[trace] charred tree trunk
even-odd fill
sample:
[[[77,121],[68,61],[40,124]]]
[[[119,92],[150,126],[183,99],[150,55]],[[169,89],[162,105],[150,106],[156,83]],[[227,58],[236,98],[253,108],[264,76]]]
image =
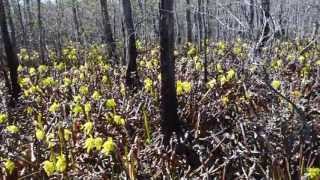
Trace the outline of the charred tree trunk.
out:
[[[270,0],[262,0],[262,8],[264,16],[262,16],[263,28],[262,37],[258,47],[258,51],[256,51],[260,54],[263,47],[265,47],[268,40],[269,40],[270,36],[269,34],[271,29],[270,28]]]
[[[127,64],[126,80],[126,84],[130,89],[134,89],[136,85],[135,81],[136,82],[138,82],[137,65],[136,60],[137,56],[136,41],[135,31],[133,22],[132,13],[131,1],[129,0],[122,0],[124,19],[126,26],[128,40],[127,47]]]
[[[4,4],[3,0],[0,0],[0,25],[2,33],[2,37],[4,44],[6,54],[7,58],[7,62],[9,69],[10,73],[11,85],[11,91],[12,97],[16,100],[17,100],[21,89],[18,83],[18,74],[17,69],[19,65],[19,63],[18,58],[11,41],[10,38],[7,25],[6,19],[6,15],[5,11]]]
[[[197,18],[198,22],[198,34],[199,32],[198,39],[199,49],[200,53],[202,51],[202,47],[203,33],[203,26],[202,15],[203,11],[202,4],[202,0],[198,0],[198,11],[197,16],[198,20]]]
[[[7,11],[8,21],[11,32],[11,39],[13,48],[16,49],[17,44],[16,37],[16,33],[14,24],[11,11],[11,6],[9,0],[5,0],[5,1],[7,5]]]
[[[179,120],[177,113],[177,100],[176,95],[175,72],[174,44],[174,19],[173,8],[174,0],[161,0],[160,7],[160,21],[159,25],[160,31],[160,58],[161,80],[161,102],[160,106],[161,116],[161,124],[162,132],[164,135],[165,143],[168,143],[171,136],[174,131],[179,133],[180,129]]]
[[[192,26],[191,19],[190,4],[190,0],[186,0],[187,6],[186,11],[186,15],[187,31],[187,42],[192,42]]]
[[[101,5],[101,9],[103,16],[104,35],[104,41],[108,46],[108,56],[113,58],[116,53],[116,47],[115,42],[113,36],[110,20],[108,12],[108,9],[107,0],[100,0]]]

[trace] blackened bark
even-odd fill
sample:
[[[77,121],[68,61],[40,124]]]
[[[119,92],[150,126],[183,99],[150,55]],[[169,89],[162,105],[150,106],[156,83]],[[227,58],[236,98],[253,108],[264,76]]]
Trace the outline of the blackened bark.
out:
[[[176,95],[175,72],[174,44],[174,21],[173,6],[174,0],[161,0],[160,7],[160,21],[159,25],[160,31],[160,58],[161,80],[161,101],[160,105],[161,117],[161,129],[164,136],[164,142],[168,143],[171,136],[174,131],[180,134],[180,130],[179,119],[177,113],[177,100]]]
[[[11,39],[13,48],[16,50],[17,43],[16,38],[15,28],[11,12],[11,6],[9,1],[7,0],[5,0],[5,2],[7,5],[7,11],[8,21],[11,32]]]
[[[11,41],[10,38],[9,34],[6,19],[6,15],[3,0],[0,0],[0,25],[2,33],[2,38],[4,43],[6,55],[7,55],[7,63],[9,68],[11,81],[12,90],[11,93],[13,98],[16,99],[17,99],[21,90],[21,89],[18,83],[18,76],[17,69],[19,65],[19,63],[18,58]]]
[[[265,47],[266,44],[270,37],[269,32],[270,34],[270,22],[269,24],[270,18],[270,0],[262,0],[262,7],[264,15],[264,21],[261,22],[264,22],[263,35],[261,42],[259,46],[259,53],[263,47]]]
[[[125,65],[127,64],[126,60],[127,54],[127,44],[126,46],[127,42],[126,40],[127,38],[125,30],[124,20],[121,20],[121,27],[123,38],[123,51],[122,64]]]
[[[198,34],[199,32],[198,38],[199,50],[202,51],[202,47],[203,33],[203,28],[202,13],[203,13],[202,0],[198,0],[198,11],[197,16],[198,20],[197,18],[198,22]]]
[[[104,41],[107,45],[108,43],[108,53],[109,57],[114,57],[114,56],[116,53],[116,47],[115,42],[113,36],[110,20],[108,11],[108,7],[107,0],[100,0],[101,5],[101,9],[103,16],[104,35]]]
[[[136,41],[135,31],[133,22],[132,13],[131,1],[129,0],[122,0],[124,19],[126,26],[128,40],[127,47],[127,64],[126,80],[126,84],[130,89],[134,89],[136,85],[135,81],[136,82],[138,82],[137,66],[136,61],[137,56]]]
[[[187,6],[186,11],[186,15],[187,31],[187,42],[192,42],[192,28],[191,19],[190,4],[190,0],[186,0]]]

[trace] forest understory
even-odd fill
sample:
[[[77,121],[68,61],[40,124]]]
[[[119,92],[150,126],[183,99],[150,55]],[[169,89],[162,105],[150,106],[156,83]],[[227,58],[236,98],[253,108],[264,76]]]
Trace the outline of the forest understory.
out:
[[[12,108],[5,83],[1,81],[0,131],[1,137],[0,155],[3,166],[2,173],[9,179],[49,178],[54,179],[77,177],[81,179],[181,179],[302,179],[317,173],[320,162],[319,147],[320,127],[320,62],[319,57],[320,47],[317,43],[305,50],[307,42],[302,41],[276,42],[271,49],[264,49],[260,60],[255,62],[250,58],[249,42],[238,40],[233,43],[218,42],[209,44],[207,51],[199,53],[193,44],[187,43],[183,48],[175,49],[178,109],[178,114],[184,136],[172,136],[168,146],[163,146],[163,137],[160,131],[159,101],[160,97],[159,48],[155,46],[147,50],[139,46],[138,66],[139,84],[134,91],[128,90],[125,84],[125,67],[110,63],[104,55],[105,46],[93,45],[87,49],[72,43],[66,46],[60,60],[52,50],[49,55],[50,63],[45,65],[33,66],[33,61],[38,61],[36,51],[30,58],[24,49],[18,54],[22,62],[18,69],[20,78],[19,83],[23,90],[16,106]],[[208,78],[207,83],[203,80],[204,56],[208,59]],[[303,54],[297,55],[303,49]]]
[[[128,179],[132,180],[171,179],[235,180],[239,179],[286,180],[320,180],[320,20],[320,0],[312,0],[120,0],[0,0],[0,176],[2,180],[31,179]]]

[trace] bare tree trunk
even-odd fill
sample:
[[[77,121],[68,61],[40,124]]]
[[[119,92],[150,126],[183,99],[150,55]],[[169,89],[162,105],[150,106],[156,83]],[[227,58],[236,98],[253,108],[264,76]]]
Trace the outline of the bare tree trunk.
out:
[[[78,43],[79,41],[81,45],[82,44],[81,35],[80,26],[78,16],[78,11],[76,3],[78,3],[78,1],[76,0],[72,0],[72,7],[73,19],[75,27],[76,33],[76,40]]]
[[[2,38],[4,43],[6,55],[7,55],[7,63],[9,68],[11,81],[12,91],[11,91],[13,99],[18,99],[19,94],[21,90],[21,89],[18,83],[18,74],[17,69],[19,65],[19,63],[18,58],[11,41],[10,38],[9,34],[6,19],[6,15],[3,0],[0,0],[0,25],[2,33]]]
[[[190,4],[190,0],[186,0],[187,5],[186,10],[186,15],[187,31],[187,42],[192,42],[192,26],[191,19]]]
[[[254,38],[254,0],[250,0],[249,11],[249,25],[250,31],[249,29],[250,36],[251,38],[249,39],[253,40]]]
[[[9,1],[7,0],[5,0],[5,2],[7,5],[7,11],[8,21],[11,32],[11,37],[12,45],[16,52],[17,43],[16,38],[16,33],[14,24],[11,11],[11,6]]]
[[[9,92],[11,92],[11,85],[8,75],[6,68],[7,64],[5,61],[6,61],[3,53],[3,48],[1,43],[0,46],[0,68],[4,76],[5,81],[5,85],[8,89]],[[0,38],[1,42],[2,40],[2,38]]]
[[[197,15],[198,25],[198,35],[199,33],[198,38],[199,50],[202,51],[202,47],[203,33],[203,28],[202,15],[201,15],[203,12],[202,4],[202,0],[198,0],[198,11]]]
[[[261,18],[263,18],[262,21],[263,22],[265,23],[262,23],[264,27],[263,29],[261,42],[259,44],[258,51],[256,52],[261,53],[262,48],[266,46],[267,41],[269,40],[270,36],[269,34],[271,29],[270,28],[270,0],[262,0],[262,8],[264,16]]]
[[[127,38],[125,30],[124,20],[121,20],[121,27],[123,39],[123,51],[122,64],[125,65],[127,64],[126,58],[127,56]]]
[[[57,16],[57,30],[56,28],[57,34],[57,48],[56,50],[59,60],[62,56],[62,44],[63,44],[61,35],[62,21],[62,5],[61,0],[56,0]]]
[[[108,12],[108,7],[107,0],[100,0],[102,13],[103,15],[104,34],[104,42],[109,45],[108,49],[108,53],[109,57],[114,57],[114,56],[116,53],[116,47],[115,42],[113,36],[110,20]]]
[[[41,14],[41,0],[37,0],[38,19],[39,36],[39,45],[40,59],[43,64],[45,63],[45,50],[44,35],[43,24]]]
[[[18,9],[17,8],[17,12],[16,14],[18,15],[19,23],[21,28],[22,34],[22,46],[25,47],[26,47],[27,43],[27,36],[25,26],[23,22],[23,20],[21,10],[20,1],[18,0],[16,0],[17,7]]]
[[[179,132],[180,131],[179,120],[177,113],[177,100],[176,96],[175,73],[174,45],[174,21],[173,6],[174,0],[161,0],[160,7],[160,21],[159,25],[160,29],[160,58],[161,80],[161,102],[160,106],[161,116],[161,124],[162,132],[164,135],[165,143],[168,143],[171,136],[174,131]]]
[[[31,9],[30,0],[25,0],[26,12],[27,19],[28,31],[27,36],[28,34],[28,42],[27,46],[29,55],[30,58],[30,55],[33,43],[33,19]]]
[[[127,65],[126,80],[126,84],[130,89],[134,89],[136,85],[135,81],[136,82],[138,82],[137,66],[136,61],[137,56],[136,41],[135,31],[133,22],[132,13],[131,1],[129,0],[122,0],[124,19],[126,25],[127,33],[127,37],[129,38],[127,52],[127,61],[128,67]]]

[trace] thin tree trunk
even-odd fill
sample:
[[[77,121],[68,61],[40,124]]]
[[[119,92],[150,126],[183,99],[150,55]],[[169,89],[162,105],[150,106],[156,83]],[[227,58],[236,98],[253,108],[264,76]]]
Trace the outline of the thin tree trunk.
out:
[[[110,20],[108,12],[108,9],[107,0],[100,0],[101,5],[101,9],[103,16],[104,34],[104,42],[109,45],[108,49],[108,53],[109,57],[114,57],[114,56],[116,53],[116,47],[115,42],[113,36]]]
[[[22,46],[25,47],[26,47],[27,43],[27,36],[25,26],[23,22],[23,20],[21,10],[20,1],[18,0],[16,0],[17,7],[18,9],[17,8],[17,13],[16,13],[18,16],[19,22],[21,29],[23,38],[22,36]]]
[[[62,44],[63,44],[61,35],[62,21],[62,4],[60,0],[56,0],[57,16],[57,20],[56,18],[57,24],[57,30],[56,28],[57,34],[57,49],[56,49],[59,60],[62,56]]]
[[[190,4],[190,0],[186,0],[187,4],[186,14],[187,26],[187,42],[192,42],[192,28],[191,19]]]
[[[263,29],[262,36],[263,36],[259,45],[258,50],[257,48],[259,55],[261,52],[262,48],[266,46],[266,44],[270,37],[269,32],[270,34],[270,22],[269,24],[270,18],[270,0],[262,0],[262,7],[264,16],[262,20],[264,28]]]
[[[175,72],[174,44],[174,21],[173,6],[174,0],[161,0],[160,7],[160,21],[159,25],[160,31],[160,58],[161,80],[161,102],[160,106],[161,116],[161,130],[164,135],[164,139],[165,143],[168,143],[171,136],[174,131],[180,133],[179,119],[177,113],[177,100],[176,95]]]
[[[203,33],[203,26],[202,15],[203,11],[202,4],[202,0],[198,0],[198,11],[197,16],[198,20],[197,18],[198,22],[198,31],[199,35],[198,36],[198,41],[200,53],[202,51],[202,47]]]
[[[27,0],[25,1],[27,17],[28,33],[28,48],[29,58],[30,56],[30,55],[33,43],[33,21],[31,9],[30,0]]]
[[[43,24],[41,14],[41,0],[37,0],[38,19],[39,36],[39,45],[40,59],[43,64],[45,63],[45,52],[44,35]]]
[[[2,33],[2,37],[4,44],[5,50],[7,57],[7,61],[8,67],[9,67],[12,90],[11,92],[14,99],[18,99],[19,94],[21,90],[21,89],[18,83],[18,74],[17,69],[19,65],[19,63],[18,58],[11,41],[10,38],[9,34],[6,19],[6,15],[3,0],[0,0],[0,25]]]
[[[5,0],[5,2],[7,5],[7,11],[8,21],[11,32],[11,39],[13,48],[16,50],[17,47],[16,34],[15,28],[12,16],[11,10],[11,6],[9,0]]]
[[[254,32],[254,0],[250,0],[249,11],[249,25],[250,31],[249,29],[251,40],[255,39],[254,38],[253,34]]]
[[[136,42],[136,38],[134,26],[133,22],[132,13],[131,1],[129,0],[122,0],[124,19],[126,25],[127,33],[127,37],[129,38],[128,42],[127,55],[127,61],[128,63],[126,75],[126,84],[130,89],[134,89],[136,85],[135,81],[136,82],[138,82],[137,66],[136,61],[137,55]]]
[[[72,7],[73,19],[75,27],[76,33],[76,40],[78,43],[79,41],[81,45],[82,44],[81,35],[80,26],[78,16],[78,11],[76,3],[78,3],[78,1],[76,0],[72,0]]]

